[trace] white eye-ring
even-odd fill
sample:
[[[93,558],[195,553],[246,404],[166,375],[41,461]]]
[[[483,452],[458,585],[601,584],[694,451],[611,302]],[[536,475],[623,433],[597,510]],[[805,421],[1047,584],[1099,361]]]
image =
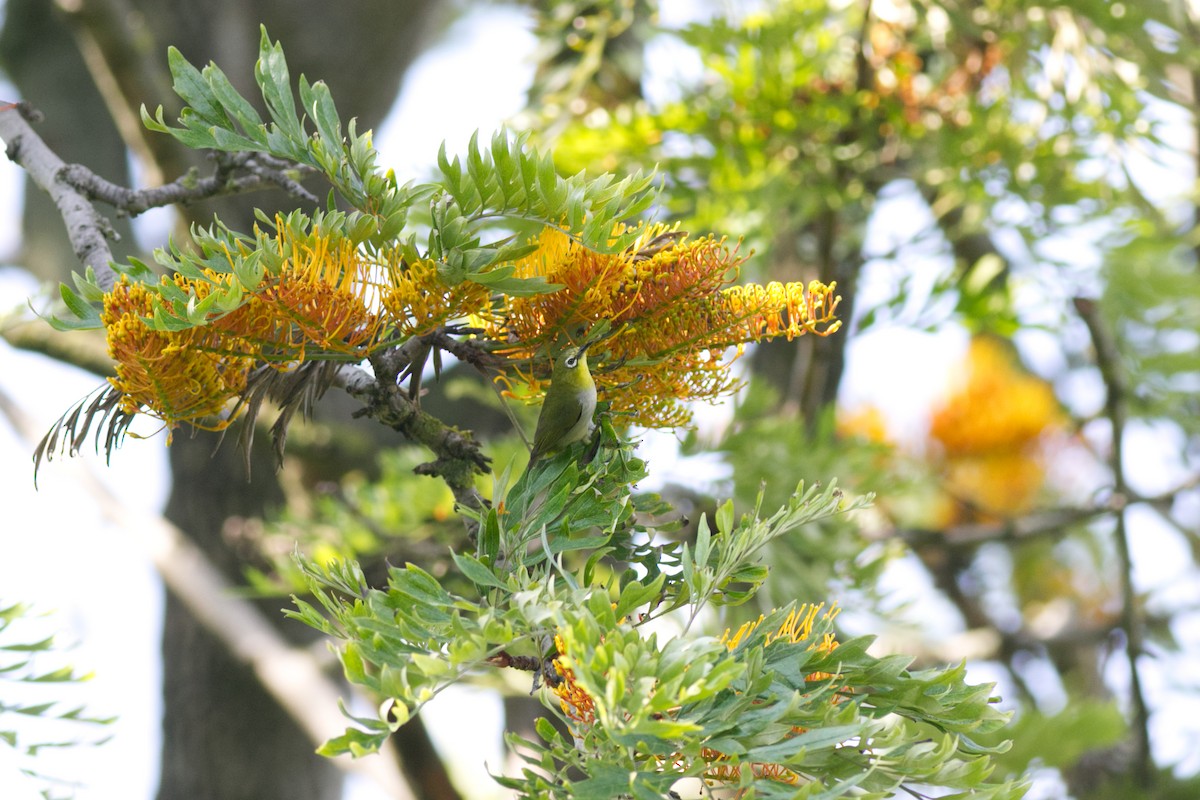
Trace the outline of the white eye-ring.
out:
[[[578,362],[578,358],[575,356],[569,356],[565,361],[565,366],[571,369],[575,368]]]

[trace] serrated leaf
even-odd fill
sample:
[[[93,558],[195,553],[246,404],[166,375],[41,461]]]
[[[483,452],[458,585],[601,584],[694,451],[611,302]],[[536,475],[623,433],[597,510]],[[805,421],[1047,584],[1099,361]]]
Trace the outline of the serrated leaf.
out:
[[[263,144],[231,131],[218,127],[212,127],[210,132],[213,148],[223,150],[228,152],[257,151],[264,149]]]
[[[465,248],[459,251],[462,266],[469,274],[468,279],[474,280],[474,275],[485,274],[480,272],[495,261],[496,251],[490,248]],[[513,271],[513,267],[508,266],[509,275]],[[499,270],[491,270],[495,272]]]
[[[162,133],[170,133],[171,131],[164,119],[164,110],[161,105],[157,106],[154,114],[151,115],[145,104],[141,104],[139,112],[142,124],[149,130]]]
[[[726,500],[717,510],[715,514],[715,519],[718,531],[723,534],[728,534],[734,529],[734,508],[732,500]]]
[[[546,294],[558,291],[564,288],[563,284],[548,283],[544,276],[532,276],[525,278],[511,277],[512,269],[499,268],[485,272],[466,275],[465,279],[488,287],[494,290],[514,297]]]
[[[51,649],[54,641],[54,636],[49,636],[37,641],[0,646],[0,650],[11,652],[43,652]]]
[[[301,95],[306,111],[313,120],[321,137],[332,147],[340,146],[342,141],[341,124],[332,96],[327,86],[323,81],[319,81],[309,87],[302,77],[301,82]]]
[[[93,268],[88,266],[82,276],[76,272],[72,272],[72,280],[80,297],[89,304],[97,304],[102,303],[106,294],[104,290],[100,288]],[[135,259],[131,259],[131,264],[135,266],[126,273],[136,280],[152,277],[149,269],[143,264]],[[137,269],[138,265],[142,269]]]
[[[72,667],[63,667],[56,670],[23,679],[28,682],[41,683],[75,682],[85,680],[91,676],[77,676]]]
[[[195,130],[184,128],[167,128],[166,132],[186,147],[197,150],[218,148],[216,142],[209,130]]]
[[[614,612],[617,617],[626,617],[634,610],[648,603],[660,595],[667,576],[661,573],[655,580],[648,584],[644,585],[636,581],[630,583],[622,587]]]
[[[379,732],[371,732],[350,728],[341,735],[328,740],[319,747],[316,752],[320,755],[330,757],[349,754],[355,757],[376,753],[390,735],[389,731]]]
[[[480,529],[479,548],[480,554],[492,561],[498,556],[500,548],[500,530],[499,517],[494,508],[489,508]]]
[[[535,729],[537,733],[545,742],[550,743],[561,740],[561,735],[557,728],[545,717],[538,717],[535,722]]]
[[[706,515],[702,515],[698,525],[694,547],[694,554],[693,559],[695,564],[702,569],[708,565],[712,538],[710,527],[708,523]]]
[[[252,292],[256,290],[261,283],[266,273],[266,269],[261,256],[261,251],[257,251],[249,257],[234,264],[233,271],[239,285],[247,291]],[[237,287],[230,285],[229,292],[234,291]]]
[[[195,326],[192,323],[178,315],[170,313],[161,305],[156,305],[150,317],[149,324],[152,329],[167,332],[175,332],[189,329]]]

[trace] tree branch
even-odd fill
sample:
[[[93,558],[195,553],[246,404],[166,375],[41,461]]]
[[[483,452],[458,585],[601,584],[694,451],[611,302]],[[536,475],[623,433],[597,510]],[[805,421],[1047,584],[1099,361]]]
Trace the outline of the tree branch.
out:
[[[1148,732],[1149,713],[1142,686],[1138,660],[1143,653],[1143,623],[1139,616],[1125,512],[1130,495],[1123,469],[1123,440],[1127,419],[1128,386],[1120,365],[1120,356],[1116,340],[1103,319],[1095,302],[1085,298],[1075,298],[1074,306],[1088,329],[1096,355],[1096,362],[1106,389],[1105,413],[1110,423],[1112,440],[1109,461],[1114,483],[1114,495],[1112,502],[1119,505],[1115,518],[1114,532],[1120,565],[1123,600],[1122,625],[1126,634],[1126,652],[1130,669],[1130,688],[1137,753],[1134,764],[1134,776],[1140,787],[1148,788],[1152,785],[1154,772]]]
[[[894,534],[914,548],[932,544],[953,549],[963,549],[974,548],[990,542],[1012,542],[1062,534],[1069,525],[1108,513],[1112,510],[1103,506],[1091,508],[1069,508],[1048,510],[1040,513],[988,523],[974,523],[957,525],[942,529],[912,528],[898,529]]]
[[[112,357],[108,354],[103,335],[98,332],[70,332],[56,331],[41,319],[13,316],[0,318],[0,338],[14,348],[45,355],[61,363],[76,367],[105,378],[114,373]]]
[[[113,258],[108,242],[117,238],[108,221],[98,213],[86,195],[60,178],[67,166],[32,129],[31,124],[40,121],[40,115],[28,103],[0,106],[0,137],[6,144],[6,156],[26,171],[35,183],[47,192],[57,207],[66,226],[69,240],[79,261],[94,271],[99,286],[106,291],[115,283],[116,275],[110,264]]]
[[[436,456],[435,460],[416,468],[418,473],[444,479],[460,505],[472,509],[484,508],[485,502],[474,486],[474,475],[486,473],[491,463],[470,433],[453,428],[420,408],[419,401],[401,389],[396,381],[414,356],[415,342],[438,346],[484,372],[500,363],[501,358],[472,342],[455,339],[448,330],[440,329],[380,353],[373,361],[376,367],[374,376],[355,366],[345,365],[338,369],[333,382],[366,404],[356,415],[372,417],[406,435],[409,439],[430,449]],[[48,354],[59,360],[101,375],[111,373],[111,360],[98,339],[74,333],[59,333],[38,322],[24,321],[0,326],[0,337],[16,348]]]
[[[298,171],[302,174],[314,174],[313,168],[292,164],[261,154],[242,153],[230,155],[215,154],[216,168],[212,176],[201,178],[192,172],[170,183],[150,189],[134,190],[110,182],[79,164],[67,165],[59,178],[79,190],[90,199],[100,200],[116,208],[121,215],[135,216],[150,209],[178,203],[186,204],[225,195],[246,193],[269,188],[281,188],[292,196],[313,204],[319,204],[318,198],[288,175],[287,171]]]
[[[942,529],[910,528],[895,530],[895,535],[914,547],[930,544],[959,549],[972,548],[990,542],[1014,542],[1064,534],[1069,526],[1112,513],[1121,513],[1128,505],[1145,504],[1159,510],[1171,504],[1178,495],[1193,490],[1200,482],[1200,476],[1193,476],[1175,487],[1156,495],[1142,495],[1129,491],[1113,493],[1106,502],[1092,506],[1051,508],[1023,516],[994,522],[961,524]]]
[[[107,219],[96,210],[92,201],[101,200],[113,206],[122,215],[135,216],[149,209],[177,203],[186,204],[224,195],[243,193],[269,188],[280,188],[292,196],[315,205],[320,201],[289,173],[308,174],[313,170],[261,154],[216,155],[217,166],[212,176],[201,179],[190,173],[171,183],[151,189],[135,190],[109,182],[82,165],[66,163],[49,148],[30,125],[40,121],[40,114],[27,103],[0,105],[0,137],[7,145],[6,156],[27,171],[33,182],[47,192],[55,203],[66,226],[69,239],[80,262],[94,271],[99,285],[106,292],[115,284],[116,274],[111,266],[113,256],[108,243],[118,238]]]
[[[397,384],[397,370],[404,367],[392,356],[371,357],[375,372],[374,377],[358,367],[346,366],[338,372],[338,383],[351,395],[363,401],[366,406],[354,415],[370,417],[402,433],[410,439],[430,449],[437,456],[434,461],[418,466],[415,471],[420,474],[440,477],[447,483],[459,505],[471,509],[482,509],[486,503],[474,485],[474,475],[486,473],[490,467],[490,460],[469,432],[452,427],[420,409],[417,399],[411,398]]]
[[[69,237],[81,262],[95,270],[98,285],[107,292],[117,280],[107,239],[113,235],[108,223],[96,210],[91,201],[99,198],[130,215],[167,203],[190,201],[274,184],[315,203],[316,199],[282,171],[283,162],[258,155],[223,157],[213,178],[197,181],[187,177],[157,189],[135,191],[107,182],[80,165],[68,165],[48,148],[28,124],[38,115],[25,103],[0,107],[0,135],[8,144],[8,157],[24,169],[55,201],[68,228]],[[486,472],[491,464],[469,432],[459,431],[419,409],[419,392],[407,397],[399,388],[400,373],[419,356],[415,349],[441,348],[485,371],[495,365],[496,357],[482,348],[454,338],[452,330],[440,329],[373,357],[374,378],[358,368],[345,368],[338,373],[345,390],[367,404],[357,415],[373,417],[433,451],[436,459],[417,468],[417,473],[443,478],[462,507],[480,509],[486,504],[474,486],[474,476]],[[233,177],[240,169],[247,174]]]

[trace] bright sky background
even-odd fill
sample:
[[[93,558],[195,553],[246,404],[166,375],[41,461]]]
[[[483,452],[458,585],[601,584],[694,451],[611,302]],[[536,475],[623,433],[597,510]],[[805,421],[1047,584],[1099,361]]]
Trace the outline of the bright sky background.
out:
[[[120,715],[109,744],[38,757],[38,768],[86,783],[78,790],[78,800],[137,800],[154,797],[159,742],[160,678],[157,657],[162,588],[147,558],[128,535],[100,521],[100,510],[76,487],[75,474],[82,468],[98,476],[133,508],[155,513],[165,496],[165,443],[161,435],[144,442],[130,438],[106,466],[94,454],[44,465],[34,492],[29,447],[0,421],[0,478],[5,506],[0,531],[0,603],[27,602],[54,616],[27,623],[29,641],[55,631],[74,646],[64,659],[96,677],[76,693],[96,715]],[[423,177],[444,138],[451,153],[462,152],[473,129],[485,135],[522,108],[524,91],[532,75],[532,37],[525,12],[487,5],[452,26],[440,44],[415,62],[391,116],[375,137],[382,163],[404,177]],[[843,399],[850,406],[868,402],[882,404],[899,436],[915,439],[924,426],[931,399],[941,394],[967,342],[965,333],[925,334],[892,328],[853,341]],[[439,697],[427,719],[445,751],[465,755],[458,767],[463,790],[471,797],[495,796],[495,788],[478,759],[482,752],[493,770],[500,767],[497,700],[468,691]],[[98,380],[0,344],[0,390],[31,416],[38,436]],[[1189,563],[1178,539],[1148,522],[1138,567],[1142,585],[1178,584],[1182,577],[1163,567]],[[18,245],[21,172],[6,159],[0,159],[0,264]],[[1193,696],[1192,705],[1178,704],[1155,717],[1162,755],[1183,756],[1187,738],[1178,736],[1200,718]],[[1132,436],[1131,455],[1155,466],[1144,473],[1163,486],[1177,470],[1161,437],[1146,433]],[[24,303],[38,288],[12,268],[0,268],[0,313]],[[671,470],[672,444],[666,436],[646,443],[659,476]],[[671,70],[686,69],[677,49],[664,42],[649,53],[650,62]],[[0,794],[7,800],[34,796],[31,787],[7,785],[6,747],[0,746]],[[863,301],[888,289],[885,271],[862,283]],[[664,21],[678,21],[686,2],[664,3]],[[375,797],[370,788],[355,785],[349,794],[357,800]],[[152,221],[139,227],[150,242],[163,226]],[[438,108],[443,127],[429,127],[429,108]],[[441,97],[450,92],[458,99],[453,109],[441,109]],[[0,99],[16,99],[14,90],[0,81]],[[461,726],[464,712],[482,724]],[[62,687],[54,686],[51,696],[64,699]],[[1194,582],[1178,590],[1195,593]]]

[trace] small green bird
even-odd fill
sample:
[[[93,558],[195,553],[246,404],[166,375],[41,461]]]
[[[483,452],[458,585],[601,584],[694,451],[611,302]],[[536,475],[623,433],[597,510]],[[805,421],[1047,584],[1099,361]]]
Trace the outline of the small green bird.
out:
[[[581,440],[589,433],[597,402],[597,390],[587,365],[586,350],[593,342],[589,341],[578,347],[567,347],[560,354],[554,365],[550,384],[537,423],[529,465],[533,464],[537,459]]]

